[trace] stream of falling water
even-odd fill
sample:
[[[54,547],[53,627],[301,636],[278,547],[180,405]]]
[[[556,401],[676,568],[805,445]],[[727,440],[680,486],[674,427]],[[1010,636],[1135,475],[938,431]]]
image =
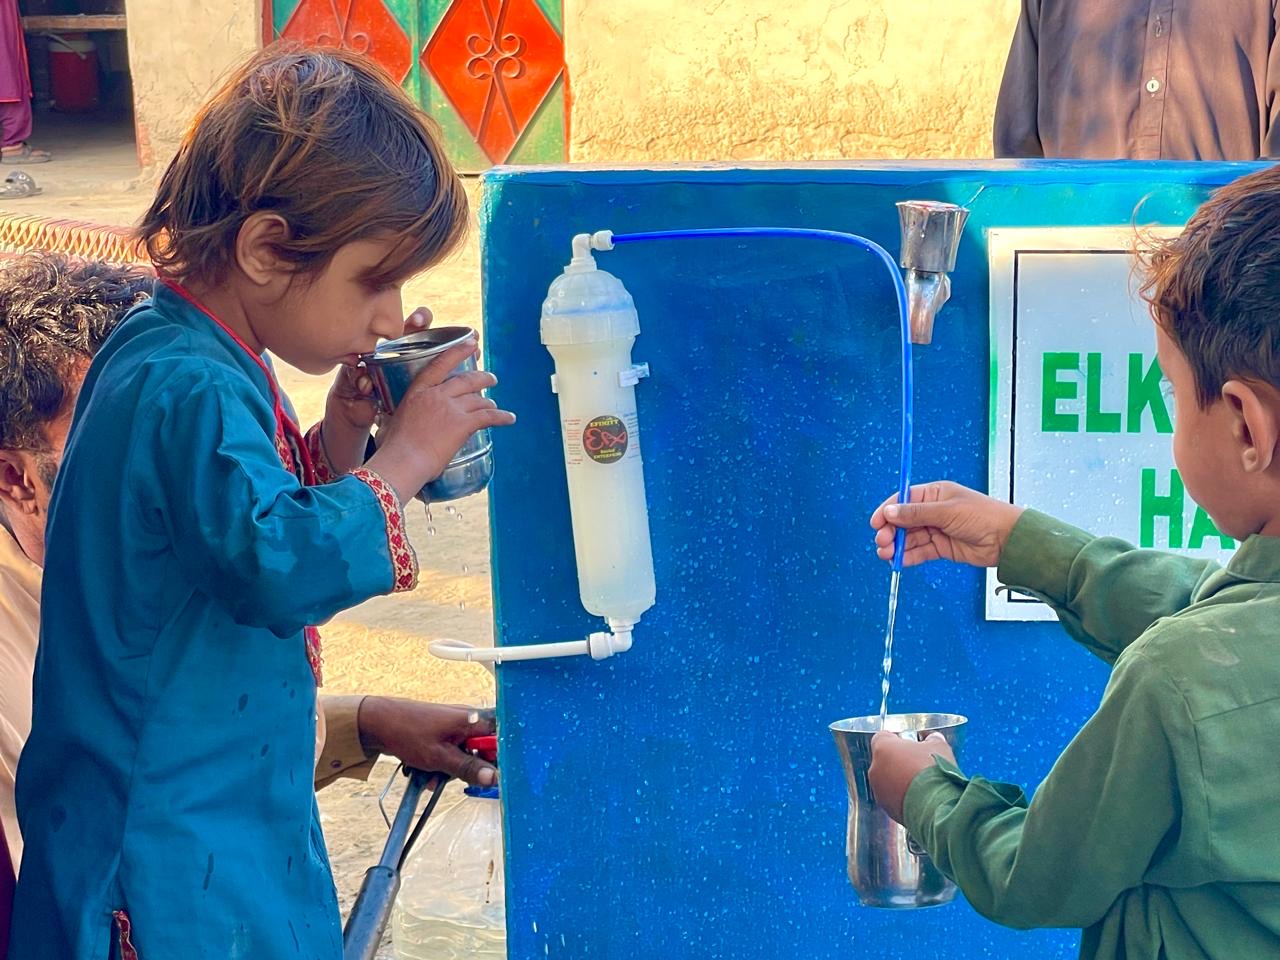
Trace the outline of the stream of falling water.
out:
[[[885,640],[884,657],[882,663],[882,697],[879,716],[880,728],[884,728],[888,710],[888,701],[890,686],[890,676],[892,668],[892,653],[901,571],[897,570],[892,573],[890,587],[888,613]]]

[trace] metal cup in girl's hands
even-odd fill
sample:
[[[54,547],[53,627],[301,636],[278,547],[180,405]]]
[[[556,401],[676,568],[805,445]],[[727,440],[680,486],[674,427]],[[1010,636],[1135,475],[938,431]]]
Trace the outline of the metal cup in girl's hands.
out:
[[[457,326],[423,330],[379,345],[372,353],[361,355],[360,360],[370,377],[383,412],[390,413],[394,411],[417,376],[442,354],[475,338],[475,331],[470,328]],[[481,429],[471,435],[455,453],[439,476],[426,484],[416,496],[425,502],[455,500],[483,490],[492,476],[493,466],[491,443],[488,429]],[[469,356],[450,373],[450,377],[477,370],[474,356]]]

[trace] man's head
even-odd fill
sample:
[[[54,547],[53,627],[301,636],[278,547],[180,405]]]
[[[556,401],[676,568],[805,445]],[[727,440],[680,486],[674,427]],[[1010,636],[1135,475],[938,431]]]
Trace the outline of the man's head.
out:
[[[1157,344],[1162,370],[1173,386],[1175,406],[1174,456],[1189,494],[1210,514],[1224,533],[1240,538],[1259,532],[1280,534],[1280,349],[1280,165],[1242,178],[1221,189],[1196,212],[1181,235],[1160,245],[1147,258],[1144,291],[1157,325]]]
[[[141,269],[70,260],[62,256],[39,254],[0,264],[0,520],[14,533],[25,552],[36,562],[42,562],[44,527],[50,498],[77,395],[89,362],[127,309],[149,295],[153,278]]]

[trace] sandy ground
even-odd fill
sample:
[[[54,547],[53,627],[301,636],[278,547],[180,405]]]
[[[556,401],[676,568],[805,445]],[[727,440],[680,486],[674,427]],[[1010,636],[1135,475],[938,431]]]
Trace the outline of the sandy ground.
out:
[[[489,672],[478,665],[442,661],[428,654],[427,643],[446,636],[485,646],[492,646],[488,498],[482,494],[454,503],[451,511],[437,504],[430,518],[422,502],[414,501],[407,509],[408,529],[420,560],[420,584],[412,593],[377,598],[340,615],[323,629],[327,692],[395,695],[435,701],[493,705],[495,689]],[[35,145],[53,151],[54,162],[27,168],[44,191],[39,197],[6,201],[0,211],[7,214],[70,218],[106,224],[131,225],[150,203],[151,184],[140,182],[128,125],[37,116]],[[340,781],[319,793],[320,808],[344,915],[368,867],[376,863],[386,833],[376,798],[395,770],[392,761],[381,762],[368,782]],[[478,231],[473,229],[460,251],[434,271],[409,283],[405,291],[406,312],[421,304],[432,308],[439,324],[480,326]],[[330,377],[312,377],[279,363],[278,374],[305,427],[321,417]],[[478,197],[478,181],[467,181],[474,211]]]

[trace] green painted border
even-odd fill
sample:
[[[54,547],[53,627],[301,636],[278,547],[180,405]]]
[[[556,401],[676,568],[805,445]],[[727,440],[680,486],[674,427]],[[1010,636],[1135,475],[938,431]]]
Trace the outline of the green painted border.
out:
[[[505,164],[532,164],[542,162],[562,162],[565,157],[565,78],[562,72],[533,117],[520,140],[513,149]]]
[[[470,131],[441,88],[433,82],[429,72],[419,66],[415,68],[416,80],[416,90],[410,87],[410,94],[439,125],[449,158],[460,172],[470,172],[485,169],[491,165],[486,155],[476,143]]]
[[[422,42],[418,49],[419,56],[439,25],[451,4],[451,0],[419,0],[419,8],[417,20],[422,30]]]
[[[275,0],[272,6],[273,37],[278,39],[289,20],[300,4],[302,0]]]
[[[536,0],[537,4],[563,39],[564,32],[563,21],[563,0]]]

